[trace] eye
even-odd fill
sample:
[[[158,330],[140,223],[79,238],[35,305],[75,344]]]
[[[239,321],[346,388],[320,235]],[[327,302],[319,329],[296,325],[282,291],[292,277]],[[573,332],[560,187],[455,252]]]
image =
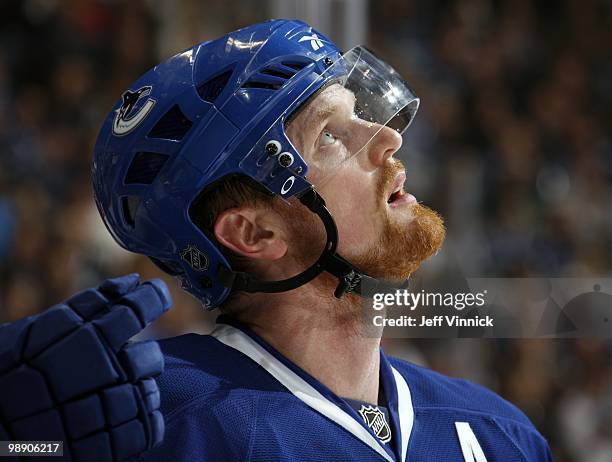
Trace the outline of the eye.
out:
[[[324,130],[321,135],[319,143],[322,146],[327,146],[333,144],[337,139],[332,133],[326,130]]]

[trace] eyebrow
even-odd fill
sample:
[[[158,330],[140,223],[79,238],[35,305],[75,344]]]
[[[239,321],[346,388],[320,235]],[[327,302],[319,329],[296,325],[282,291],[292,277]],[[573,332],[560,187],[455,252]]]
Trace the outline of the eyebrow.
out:
[[[338,107],[338,103],[327,102],[329,103],[312,107],[308,107],[306,116],[302,122],[303,126],[295,135],[298,138],[291,141],[298,144],[302,150],[305,148],[307,139],[314,137],[317,134],[312,134],[312,129],[320,127],[322,123],[337,111]],[[354,103],[356,98],[353,92],[341,86],[337,91],[340,92],[344,95],[350,95]],[[289,125],[294,121],[290,121],[286,124]]]
[[[314,110],[314,114],[309,116],[306,121],[306,125],[310,127],[318,127],[321,123],[332,115],[336,111],[336,107],[332,107],[328,106],[329,107],[319,108]]]
[[[307,119],[306,123],[310,126],[318,126],[326,119],[334,113],[337,109],[338,103],[327,104],[326,107],[313,109],[315,115],[310,115]],[[343,87],[337,90],[342,93],[342,96],[350,96],[352,105],[354,106],[356,102],[356,98],[353,92]]]

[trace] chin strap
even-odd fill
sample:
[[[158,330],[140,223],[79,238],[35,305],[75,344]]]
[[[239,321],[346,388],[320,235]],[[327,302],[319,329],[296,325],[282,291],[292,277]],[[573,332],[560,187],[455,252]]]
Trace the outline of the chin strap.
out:
[[[393,285],[367,275],[336,253],[338,241],[338,231],[334,220],[326,206],[324,200],[314,189],[311,188],[299,196],[300,202],[321,219],[324,225],[327,237],[325,246],[322,253],[315,263],[302,272],[290,278],[277,281],[263,281],[248,273],[233,271],[223,266],[219,266],[217,275],[222,284],[233,291],[274,293],[292,290],[309,282],[324,271],[328,272],[337,278],[339,282],[334,293],[335,298],[340,298],[345,294],[353,292],[362,296],[367,297],[377,292],[407,288],[408,281],[399,286]]]

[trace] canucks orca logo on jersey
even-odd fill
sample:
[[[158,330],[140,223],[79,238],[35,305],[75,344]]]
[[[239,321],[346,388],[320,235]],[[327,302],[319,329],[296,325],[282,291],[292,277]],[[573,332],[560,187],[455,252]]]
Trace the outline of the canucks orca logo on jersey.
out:
[[[140,106],[134,114],[135,108],[140,100],[151,93],[152,86],[144,86],[135,91],[128,90],[122,94],[122,105],[118,110],[113,122],[112,130],[114,135],[119,136],[126,135],[142,122],[152,109],[156,101],[152,98],[148,98],[145,103]]]
[[[362,405],[359,411],[360,414],[366,423],[383,443],[388,443],[391,439],[391,431],[384,414],[378,407],[368,406]]]

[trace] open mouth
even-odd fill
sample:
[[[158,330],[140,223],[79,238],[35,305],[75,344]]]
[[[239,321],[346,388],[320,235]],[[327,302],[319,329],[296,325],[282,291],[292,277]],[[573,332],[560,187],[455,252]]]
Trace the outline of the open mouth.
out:
[[[387,203],[390,204],[400,199],[405,193],[402,188],[401,190],[395,191],[391,194],[387,200]]]
[[[397,201],[402,198],[405,193],[403,189],[404,184],[406,179],[406,175],[404,171],[400,171],[396,176],[390,188],[390,192],[387,198],[387,204],[391,204]]]
[[[390,188],[387,198],[387,203],[389,206],[394,207],[404,204],[416,202],[416,199],[410,194],[405,192],[403,188],[406,179],[406,175],[404,171],[402,171],[397,174],[393,183]]]

